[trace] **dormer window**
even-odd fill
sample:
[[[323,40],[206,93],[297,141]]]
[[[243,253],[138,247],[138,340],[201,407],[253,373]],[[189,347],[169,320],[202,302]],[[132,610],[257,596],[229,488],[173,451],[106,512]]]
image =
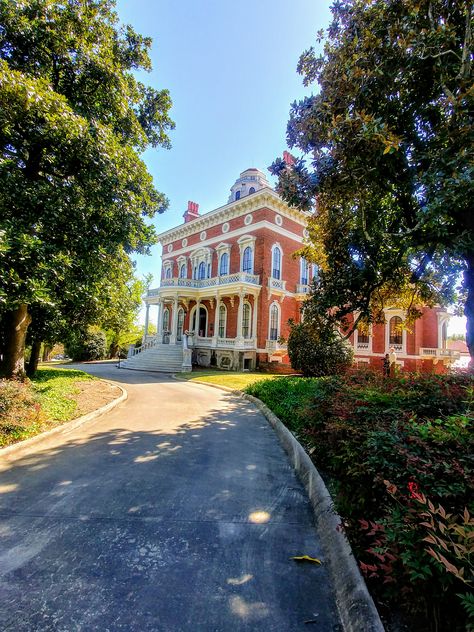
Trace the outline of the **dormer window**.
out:
[[[235,194],[235,200],[239,200],[241,195],[241,192],[239,191],[238,190]]]
[[[250,187],[249,191],[249,195],[253,193],[255,193],[255,189],[254,187]]]

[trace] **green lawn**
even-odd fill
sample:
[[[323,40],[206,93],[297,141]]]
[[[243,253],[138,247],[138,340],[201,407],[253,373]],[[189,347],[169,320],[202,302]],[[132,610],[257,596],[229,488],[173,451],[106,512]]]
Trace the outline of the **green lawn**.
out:
[[[211,370],[198,370],[191,372],[177,374],[178,379],[182,379],[188,381],[200,381],[230,388],[238,390],[242,390],[250,384],[264,380],[272,380],[282,377],[278,375],[249,372],[237,372],[231,371],[227,372],[209,369]]]
[[[40,367],[34,379],[23,383],[10,380],[0,380],[0,448],[30,437],[76,417],[77,404],[73,396],[79,392],[78,384],[95,378],[81,371],[56,368],[44,368]]]
[[[95,380],[96,378],[84,372],[76,370],[69,370],[47,366],[49,368],[39,367],[37,372],[32,382],[34,390],[38,396],[41,407],[47,420],[53,422],[63,422],[68,421],[74,418],[77,404],[70,396],[80,392],[76,383],[88,380]]]

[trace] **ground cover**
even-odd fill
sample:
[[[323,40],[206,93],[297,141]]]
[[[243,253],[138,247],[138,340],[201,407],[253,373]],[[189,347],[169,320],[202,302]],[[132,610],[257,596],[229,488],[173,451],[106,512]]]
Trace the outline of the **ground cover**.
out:
[[[279,380],[252,384],[245,390],[264,401],[298,437],[327,481],[362,570],[385,621],[393,620],[393,613],[401,610],[410,630],[422,631],[447,629],[465,631],[474,620],[474,496],[474,477],[472,424],[474,416],[474,379],[467,376],[424,376],[404,375],[386,379],[369,372],[355,372],[343,377],[313,378],[283,378]]]
[[[200,381],[237,390],[241,390],[256,382],[267,380],[280,379],[281,376],[276,375],[252,372],[245,372],[223,371],[214,369],[204,370],[197,369],[190,372],[177,374],[177,378],[189,381]]]
[[[119,395],[121,390],[81,371],[40,366],[33,380],[22,382],[11,380],[0,380],[0,448],[27,438],[98,408]]]

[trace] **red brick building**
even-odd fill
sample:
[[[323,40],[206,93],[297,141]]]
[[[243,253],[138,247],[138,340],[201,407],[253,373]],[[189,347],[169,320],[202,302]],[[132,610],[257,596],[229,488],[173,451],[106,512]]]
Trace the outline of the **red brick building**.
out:
[[[146,333],[144,346],[125,362],[129,367],[177,370],[183,362],[183,344],[192,348],[193,363],[233,370],[255,368],[259,366],[290,367],[286,347],[282,340],[288,336],[288,319],[299,320],[301,304],[308,292],[315,268],[300,258],[295,259],[292,254],[301,247],[306,234],[307,214],[288,207],[272,189],[261,170],[251,168],[241,173],[232,188],[227,205],[201,215],[198,204],[189,201],[184,217],[184,223],[161,234],[158,241],[163,245],[161,286],[150,290],[146,298]],[[387,310],[387,324],[374,326],[367,336],[356,332],[352,338],[357,362],[381,366],[383,357],[391,346],[395,347],[400,365],[407,369],[432,369],[435,362],[440,368],[453,358],[446,348],[446,329],[449,316],[443,309],[425,309],[422,318],[416,322],[412,332],[403,329],[404,313],[399,310]],[[151,317],[156,322],[157,336],[146,335]]]

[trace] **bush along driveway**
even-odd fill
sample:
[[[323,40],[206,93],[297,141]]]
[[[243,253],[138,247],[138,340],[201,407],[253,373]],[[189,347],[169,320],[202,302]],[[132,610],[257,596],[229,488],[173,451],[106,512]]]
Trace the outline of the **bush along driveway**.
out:
[[[269,406],[305,446],[319,470],[324,473],[365,577],[389,629],[400,613],[411,629],[421,632],[446,629],[463,631],[474,622],[473,566],[474,560],[473,447],[473,378],[466,375],[439,376],[429,375],[406,375],[387,379],[368,372],[355,372],[346,376],[315,379],[287,378],[250,385],[246,390]]]

